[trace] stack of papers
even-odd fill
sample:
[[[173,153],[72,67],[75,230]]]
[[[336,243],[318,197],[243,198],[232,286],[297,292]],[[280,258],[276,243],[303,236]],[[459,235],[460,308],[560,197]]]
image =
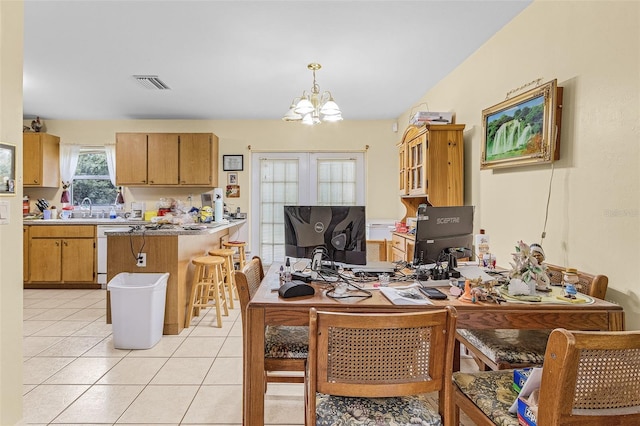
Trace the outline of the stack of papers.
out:
[[[418,284],[411,284],[413,285],[398,287],[380,287],[380,292],[395,305],[433,305],[433,303],[419,291],[420,285]]]

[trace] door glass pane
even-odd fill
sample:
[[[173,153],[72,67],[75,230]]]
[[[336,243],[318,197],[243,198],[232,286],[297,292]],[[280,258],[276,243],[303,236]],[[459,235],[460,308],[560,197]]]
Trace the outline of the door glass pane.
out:
[[[317,170],[318,180],[317,184],[318,196],[317,205],[355,205],[356,201],[355,193],[356,183],[356,163],[355,159],[348,158],[344,159],[317,159]]]
[[[284,204],[298,204],[298,159],[270,159],[262,158],[260,162],[261,177],[260,188],[261,199],[260,206],[260,243],[259,252],[264,264],[271,264],[275,260],[284,260],[283,209]]]

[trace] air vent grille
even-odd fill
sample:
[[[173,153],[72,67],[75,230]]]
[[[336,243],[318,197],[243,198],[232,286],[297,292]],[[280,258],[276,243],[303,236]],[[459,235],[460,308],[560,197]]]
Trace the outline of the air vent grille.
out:
[[[133,75],[133,78],[137,80],[139,84],[148,89],[165,90],[170,90],[170,87],[165,83],[156,75]]]

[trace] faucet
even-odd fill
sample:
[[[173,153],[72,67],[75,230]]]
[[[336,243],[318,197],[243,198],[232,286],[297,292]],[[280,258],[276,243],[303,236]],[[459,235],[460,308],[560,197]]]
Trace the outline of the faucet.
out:
[[[92,202],[90,198],[86,197],[81,201],[80,207],[84,210],[85,202],[88,202],[89,208],[89,218],[93,217],[92,216]],[[84,218],[84,214],[83,212],[83,216]]]

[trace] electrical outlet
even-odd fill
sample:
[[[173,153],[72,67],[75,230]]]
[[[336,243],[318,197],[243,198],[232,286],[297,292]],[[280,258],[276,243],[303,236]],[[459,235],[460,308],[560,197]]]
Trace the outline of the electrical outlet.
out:
[[[139,253],[138,257],[137,266],[140,267],[146,267],[146,253]]]

